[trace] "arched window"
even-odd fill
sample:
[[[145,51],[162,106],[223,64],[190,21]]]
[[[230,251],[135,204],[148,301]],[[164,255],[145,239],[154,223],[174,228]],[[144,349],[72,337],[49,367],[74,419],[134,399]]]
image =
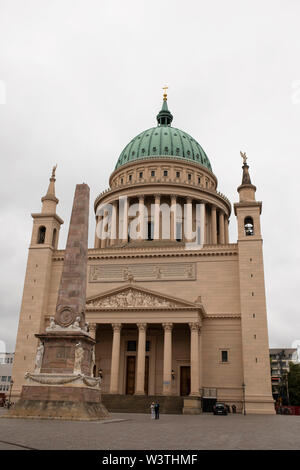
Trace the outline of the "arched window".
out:
[[[56,243],[57,231],[56,227],[53,231],[52,241],[52,245],[55,249]]]
[[[39,244],[44,244],[45,240],[46,228],[45,226],[43,226],[39,227],[37,242]]]
[[[254,234],[254,225],[252,217],[246,217],[244,221],[244,225],[245,235],[248,236],[253,236]]]

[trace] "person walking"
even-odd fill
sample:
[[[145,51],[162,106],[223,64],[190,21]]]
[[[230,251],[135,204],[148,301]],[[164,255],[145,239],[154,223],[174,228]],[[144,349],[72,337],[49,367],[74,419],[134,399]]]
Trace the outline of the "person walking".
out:
[[[150,406],[151,414],[151,419],[155,419],[155,404],[153,401]]]
[[[160,406],[158,402],[155,404],[155,419],[159,419],[159,408]]]

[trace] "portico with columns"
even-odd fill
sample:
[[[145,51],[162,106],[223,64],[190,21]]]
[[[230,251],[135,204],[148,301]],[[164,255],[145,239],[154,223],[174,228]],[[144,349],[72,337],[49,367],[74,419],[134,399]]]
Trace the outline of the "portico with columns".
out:
[[[188,302],[173,297],[163,296],[147,289],[138,287],[133,281],[125,286],[103,295],[87,299],[86,312],[96,339],[96,375],[102,374],[102,393],[117,394],[199,396],[201,387],[200,379],[201,375],[201,354],[200,341],[202,318],[205,314],[204,306],[199,302]],[[189,374],[184,378],[181,371],[181,367],[190,368]]]

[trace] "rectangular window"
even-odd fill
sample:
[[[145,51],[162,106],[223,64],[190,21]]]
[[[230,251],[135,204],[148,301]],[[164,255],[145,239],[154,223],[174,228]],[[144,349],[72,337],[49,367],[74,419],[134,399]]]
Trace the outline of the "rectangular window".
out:
[[[180,172],[178,171],[176,171],[176,178],[180,178]]]
[[[164,177],[167,177],[168,175],[168,171],[166,170],[165,169],[163,173]]]
[[[133,341],[131,340],[127,342],[127,351],[131,351],[132,352],[136,351],[136,341]]]
[[[192,176],[189,172],[188,177],[189,182],[192,178]]]
[[[7,381],[10,382],[11,380],[11,376],[8,376]]]
[[[153,169],[151,172],[151,177],[155,177],[155,172]]]
[[[1,379],[2,382],[6,382],[7,380],[7,376],[2,376]]]
[[[132,179],[132,175],[129,175],[129,180],[131,183]]]
[[[147,239],[150,241],[153,240],[154,236],[154,226],[153,222],[149,221],[148,224],[148,232],[147,236],[148,235]]]
[[[181,241],[182,239],[182,226],[181,222],[176,222],[176,241]]]
[[[143,178],[143,172],[140,172],[139,174],[139,178]]]
[[[228,362],[228,351],[226,350],[222,350],[221,353],[221,362],[224,363]]]
[[[199,176],[198,178],[198,182],[200,185],[201,182],[201,178]]]

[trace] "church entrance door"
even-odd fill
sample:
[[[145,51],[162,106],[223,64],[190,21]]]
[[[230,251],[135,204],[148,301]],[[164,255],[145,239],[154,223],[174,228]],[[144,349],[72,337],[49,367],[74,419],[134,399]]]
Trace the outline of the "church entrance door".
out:
[[[127,367],[126,386],[126,394],[131,395],[133,395],[135,391],[135,375],[136,357],[134,356],[127,356]]]
[[[190,393],[190,366],[181,366],[180,369],[180,395],[183,396],[188,396]]]

